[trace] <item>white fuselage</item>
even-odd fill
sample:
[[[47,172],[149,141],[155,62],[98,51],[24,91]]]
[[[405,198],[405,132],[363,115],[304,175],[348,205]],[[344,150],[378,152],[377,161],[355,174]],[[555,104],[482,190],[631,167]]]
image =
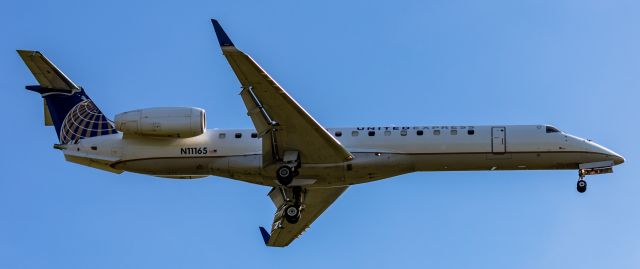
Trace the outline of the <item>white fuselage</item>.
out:
[[[318,164],[306,163],[302,158],[299,178],[303,184],[312,184],[316,186],[332,186],[357,184],[417,171],[511,170],[558,169],[577,169],[580,164],[612,160],[617,165],[625,160],[614,152],[593,142],[560,132],[549,132],[544,125],[498,125],[493,126],[434,126],[398,127],[331,128],[327,130],[338,139],[342,145],[354,155],[354,159],[348,162],[331,164]],[[82,139],[75,144],[62,145],[66,160],[114,172],[127,171],[164,177],[189,179],[214,175],[270,186],[277,185],[271,164],[263,164],[261,139],[250,129],[209,129],[204,134],[190,138],[161,138],[142,136],[125,136],[121,133]]]

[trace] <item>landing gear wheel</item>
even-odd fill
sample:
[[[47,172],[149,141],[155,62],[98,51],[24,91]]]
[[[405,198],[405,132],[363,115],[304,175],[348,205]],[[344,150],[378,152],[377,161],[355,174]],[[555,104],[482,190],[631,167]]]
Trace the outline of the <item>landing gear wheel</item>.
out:
[[[584,193],[587,189],[587,182],[584,180],[580,179],[577,183],[577,191],[581,193]]]
[[[292,205],[285,207],[284,212],[285,218],[288,223],[295,224],[299,221],[300,217],[300,207],[298,206]]]
[[[279,167],[276,172],[276,176],[279,183],[284,186],[288,186],[293,180],[294,174],[294,172],[291,167],[285,165],[280,167]]]

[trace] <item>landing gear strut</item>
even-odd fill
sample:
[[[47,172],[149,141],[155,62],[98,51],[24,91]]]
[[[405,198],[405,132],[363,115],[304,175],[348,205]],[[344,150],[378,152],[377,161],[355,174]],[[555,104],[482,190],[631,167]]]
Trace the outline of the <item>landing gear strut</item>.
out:
[[[578,179],[576,188],[579,193],[584,193],[587,189],[587,182],[584,180],[585,174],[583,171],[584,170],[579,170],[579,181]]]

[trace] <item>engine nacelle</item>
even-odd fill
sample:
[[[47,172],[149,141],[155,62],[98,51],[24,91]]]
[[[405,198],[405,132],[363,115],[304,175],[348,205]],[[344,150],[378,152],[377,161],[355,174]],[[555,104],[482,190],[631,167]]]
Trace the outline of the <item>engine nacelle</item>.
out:
[[[187,138],[197,136],[204,133],[206,126],[205,110],[199,108],[185,107],[163,107],[161,108],[154,108],[140,109],[121,113],[115,116],[115,124],[117,130],[126,134],[131,134],[141,136]]]

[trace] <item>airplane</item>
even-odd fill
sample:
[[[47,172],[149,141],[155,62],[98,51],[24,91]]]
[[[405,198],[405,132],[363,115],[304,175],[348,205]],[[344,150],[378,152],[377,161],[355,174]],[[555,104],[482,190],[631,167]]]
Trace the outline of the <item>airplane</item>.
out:
[[[301,234],[350,186],[421,171],[557,170],[578,170],[577,190],[581,193],[587,190],[586,175],[613,173],[613,167],[626,161],[622,156],[592,141],[569,134],[549,125],[480,125],[368,126],[340,128],[325,128],[306,111],[262,68],[249,56],[236,47],[217,20],[212,19],[213,28],[222,51],[241,85],[240,95],[253,125],[254,129],[206,129],[205,110],[195,107],[162,107],[139,109],[118,114],[110,121],[89,97],[83,88],[72,81],[39,51],[17,50],[39,84],[26,86],[27,90],[39,93],[44,100],[44,125],[54,126],[59,140],[53,147],[61,151],[67,161],[115,173],[131,172],[173,179],[192,179],[217,176],[272,187],[268,194],[277,209],[270,229],[258,228],[266,246],[286,247]]]

